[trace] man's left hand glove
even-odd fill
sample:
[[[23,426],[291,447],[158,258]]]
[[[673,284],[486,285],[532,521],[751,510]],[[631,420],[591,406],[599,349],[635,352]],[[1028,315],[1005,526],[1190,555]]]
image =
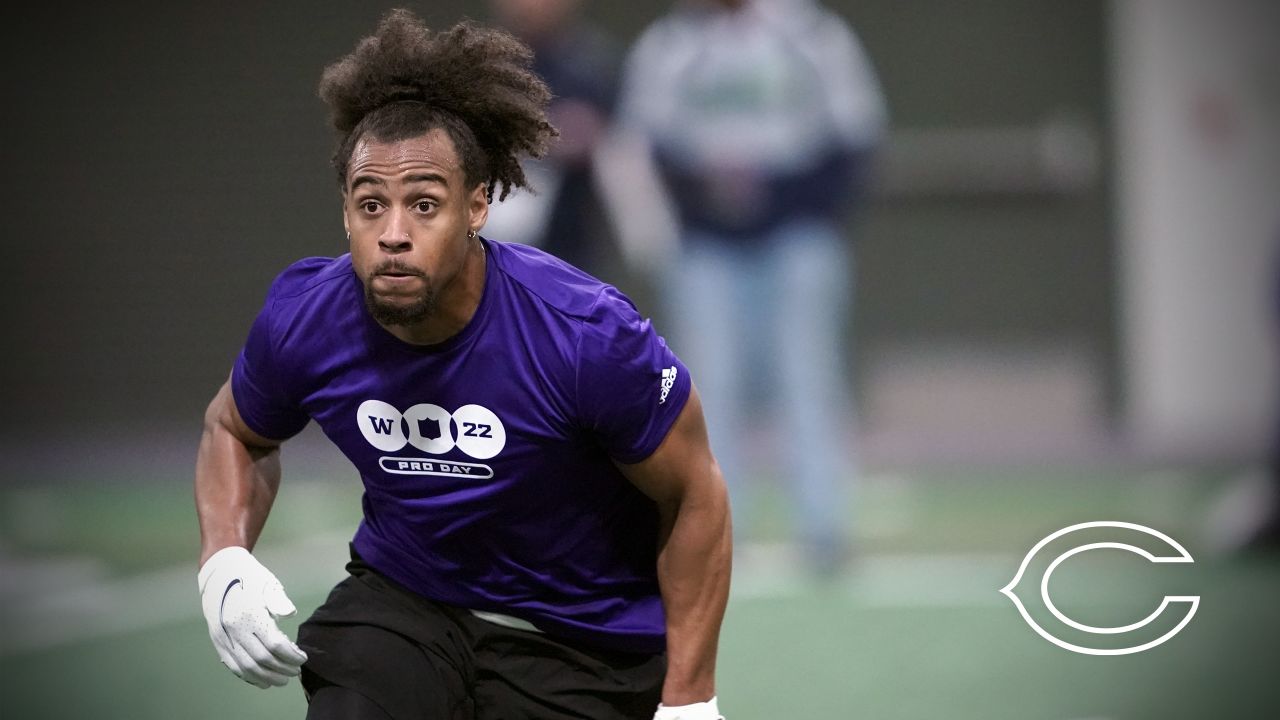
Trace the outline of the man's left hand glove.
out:
[[[709,701],[679,706],[670,706],[659,704],[653,720],[725,720],[718,710],[717,697],[712,697]]]

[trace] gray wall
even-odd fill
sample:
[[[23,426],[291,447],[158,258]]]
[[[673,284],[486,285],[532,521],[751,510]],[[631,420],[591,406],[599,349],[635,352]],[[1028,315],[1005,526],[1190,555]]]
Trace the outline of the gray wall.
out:
[[[344,251],[336,186],[327,163],[332,142],[315,88],[321,69],[372,28],[387,4],[289,2],[246,4],[49,5],[11,10],[3,31],[6,214],[5,241],[6,413],[2,432],[9,442],[142,427],[176,426],[197,432],[201,409],[224,377],[272,276],[296,257]],[[859,298],[855,333],[860,356],[887,342],[959,338],[979,341],[1060,340],[1083,343],[1099,353],[1108,398],[1114,399],[1112,272],[1105,181],[1073,196],[974,193],[881,196],[850,226],[857,234]],[[1006,0],[958,4],[868,0],[831,3],[857,26],[885,81],[894,127],[1026,125],[1066,108],[1106,133],[1102,3]],[[589,3],[594,14],[625,43],[663,7],[634,3]],[[436,27],[486,12],[478,2],[435,2],[418,8]]]

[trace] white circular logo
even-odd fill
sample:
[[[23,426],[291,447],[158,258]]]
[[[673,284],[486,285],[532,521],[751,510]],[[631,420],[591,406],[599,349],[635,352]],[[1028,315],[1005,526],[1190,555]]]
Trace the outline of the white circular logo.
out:
[[[439,405],[424,403],[414,405],[402,414],[391,404],[377,400],[365,400],[357,409],[357,424],[363,436],[373,447],[386,452],[395,452],[409,444],[424,452],[437,455],[447,453],[455,447],[474,459],[489,459],[499,454],[506,445],[506,429],[496,414],[481,405],[472,404],[464,405],[452,414]]]
[[[357,411],[358,426],[367,441],[376,448],[385,451],[397,451],[407,443],[403,428],[403,417],[399,411],[390,404],[377,400],[366,400],[359,407]]]
[[[450,413],[442,407],[432,404],[417,404],[406,410],[404,417],[409,429],[408,442],[418,449],[434,454],[444,454],[454,447],[455,443]]]
[[[481,405],[469,404],[460,408],[452,415],[457,428],[457,446],[466,454],[477,459],[486,459],[494,457],[504,448],[506,439],[505,429],[499,418],[491,411]]]

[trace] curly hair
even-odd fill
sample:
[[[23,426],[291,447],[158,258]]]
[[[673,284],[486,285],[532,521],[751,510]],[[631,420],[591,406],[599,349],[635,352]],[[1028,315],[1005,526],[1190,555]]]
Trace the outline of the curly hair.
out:
[[[530,188],[520,163],[521,156],[541,157],[558,132],[548,121],[545,110],[552,95],[544,81],[531,70],[532,50],[508,32],[463,21],[446,31],[433,32],[409,10],[401,8],[386,13],[374,34],[361,39],[349,54],[325,68],[319,86],[319,96],[329,106],[331,124],[340,137],[332,162],[344,187],[350,158],[357,143],[365,136],[381,142],[396,142],[439,128],[450,137],[458,153],[468,187],[484,182],[489,202],[499,186],[504,200],[513,188]]]

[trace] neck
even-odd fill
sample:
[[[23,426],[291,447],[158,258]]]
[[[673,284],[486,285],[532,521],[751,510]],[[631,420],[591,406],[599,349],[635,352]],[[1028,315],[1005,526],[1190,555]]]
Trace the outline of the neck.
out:
[[[418,345],[434,345],[445,341],[462,331],[471,320],[479,306],[485,285],[486,273],[486,260],[483,245],[477,237],[469,249],[461,272],[447,285],[440,288],[440,297],[435,311],[427,318],[409,325],[381,325],[392,335],[407,343]]]

